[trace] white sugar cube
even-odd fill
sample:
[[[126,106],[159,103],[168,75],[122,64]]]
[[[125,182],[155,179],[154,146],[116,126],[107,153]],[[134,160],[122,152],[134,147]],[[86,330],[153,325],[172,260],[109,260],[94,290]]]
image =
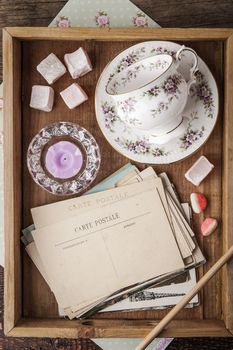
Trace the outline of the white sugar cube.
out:
[[[66,68],[63,64],[58,58],[55,54],[51,53],[43,60],[40,63],[37,67],[37,71],[41,74],[48,83],[48,84],[52,84],[56,81],[63,75],[66,73]]]
[[[60,93],[60,94],[67,106],[71,109],[75,108],[76,107],[88,99],[88,97],[84,91],[77,83],[73,83],[73,84],[69,86],[64,90],[61,92]]]
[[[36,109],[41,110],[46,112],[50,112],[52,110],[54,101],[54,91],[52,87],[39,85],[33,85],[32,88],[31,94],[30,107]]]
[[[185,174],[186,179],[192,183],[196,186],[199,186],[200,184],[211,171],[214,167],[215,166],[211,163],[209,161],[205,156],[201,156]]]
[[[92,70],[92,66],[89,58],[85,50],[81,47],[73,53],[65,54],[64,59],[68,69],[73,79],[75,79],[84,75]]]

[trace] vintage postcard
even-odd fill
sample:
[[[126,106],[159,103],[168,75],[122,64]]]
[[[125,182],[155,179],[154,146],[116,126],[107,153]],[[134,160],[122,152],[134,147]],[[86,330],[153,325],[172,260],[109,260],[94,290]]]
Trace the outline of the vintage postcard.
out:
[[[39,229],[33,232],[33,237],[49,278],[53,285],[53,290],[61,307],[65,308],[76,304],[81,308],[103,297],[111,294],[118,290],[140,282],[146,281],[160,275],[182,270],[184,265],[157,191],[152,181],[147,181],[139,184],[127,186],[127,193],[136,193],[139,186],[142,192],[117,201],[104,207],[95,209],[90,214],[85,212],[74,217],[50,226]],[[155,246],[161,254],[156,255],[150,246]],[[119,195],[118,189],[113,189],[111,193]],[[97,282],[101,280],[107,282],[103,284]],[[77,274],[78,278],[74,280],[73,275]],[[66,275],[66,284],[62,277]],[[121,188],[123,194],[126,188]],[[96,288],[90,288],[94,284]],[[147,185],[151,183],[151,188]],[[146,255],[146,260],[142,265]],[[77,293],[72,292],[77,289]]]

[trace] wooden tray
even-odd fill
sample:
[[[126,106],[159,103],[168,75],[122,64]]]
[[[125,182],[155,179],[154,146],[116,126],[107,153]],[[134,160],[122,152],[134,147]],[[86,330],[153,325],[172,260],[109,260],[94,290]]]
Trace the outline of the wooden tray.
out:
[[[175,164],[163,166],[155,166],[155,171],[166,171],[177,187],[183,201],[188,201],[190,193],[195,189],[184,177],[184,173],[201,154],[205,154],[215,166],[214,170],[198,189],[206,194],[209,200],[209,205],[205,214],[217,217],[221,223],[217,233],[203,240],[198,232],[202,216],[195,216],[194,225],[200,245],[208,261],[206,265],[198,270],[201,276],[222,255],[233,242],[232,228],[233,224],[233,136],[233,30],[225,29],[96,29],[71,28],[67,29],[49,28],[6,28],[3,33],[4,43],[5,167],[5,229],[6,245],[5,290],[5,333],[10,336],[77,337],[143,337],[168,311],[138,311],[134,312],[99,314],[91,319],[83,321],[59,319],[56,301],[40,274],[25,252],[20,243],[21,229],[32,223],[29,208],[59,200],[56,196],[47,193],[34,183],[29,174],[26,165],[26,152],[30,141],[37,132],[48,123],[61,120],[76,122],[90,130],[99,143],[102,156],[101,170],[96,182],[98,182],[127,162],[126,158],[117,153],[104,138],[96,122],[94,107],[94,90],[98,78],[105,65],[119,52],[137,42],[149,40],[170,40],[185,43],[195,49],[210,68],[217,82],[220,94],[220,109],[218,122],[213,133],[207,143],[192,157]],[[72,111],[68,110],[61,99],[56,96],[55,107],[51,113],[44,113],[28,108],[32,84],[44,84],[44,79],[37,73],[35,66],[48,54],[53,52],[61,58],[66,52],[70,52],[81,46],[87,49],[95,68],[91,73],[82,78],[82,84],[89,97],[89,101]],[[201,305],[192,309],[183,310],[161,335],[167,337],[192,336],[230,336],[233,331],[233,261],[205,287],[201,294]],[[66,74],[54,84],[56,94],[71,83],[72,79]]]

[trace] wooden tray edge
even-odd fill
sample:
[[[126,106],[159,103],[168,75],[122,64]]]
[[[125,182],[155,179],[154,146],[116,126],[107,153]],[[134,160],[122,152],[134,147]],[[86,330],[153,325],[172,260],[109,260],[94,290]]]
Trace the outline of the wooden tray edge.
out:
[[[230,132],[233,121],[231,116],[233,87],[231,82],[233,78],[232,51],[232,29],[189,29],[143,29],[140,33],[134,29],[119,29],[103,30],[76,28],[66,30],[55,28],[8,28],[3,31],[4,59],[4,83],[5,109],[8,113],[4,113],[5,143],[5,221],[6,255],[5,282],[5,321],[4,326],[6,334],[14,336],[22,326],[18,327],[21,311],[21,282],[20,255],[19,248],[20,244],[21,214],[19,204],[21,200],[20,186],[21,178],[20,164],[21,152],[19,132],[21,108],[20,101],[20,40],[48,39],[71,40],[76,40],[78,35],[80,39],[87,39],[112,40],[125,40],[125,38],[134,40],[157,39],[186,40],[226,40],[226,73],[229,69],[230,74],[225,86],[225,112],[227,116],[224,129],[227,134],[224,144],[224,150],[232,150],[233,146]],[[233,186],[230,181],[232,162],[231,156],[225,152],[224,163],[224,172],[223,193],[226,199],[224,205],[223,229],[225,233],[224,252],[232,242],[232,236],[227,229],[232,227],[232,219],[228,214],[232,208],[232,203],[229,193]],[[215,336],[229,333],[226,329],[233,330],[232,307],[229,307],[229,303],[232,299],[229,293],[233,294],[231,285],[233,278],[233,269],[229,266],[224,270],[223,277],[226,287],[223,294],[223,315],[227,329],[222,328],[222,321],[215,320],[213,324],[218,324],[220,333],[216,332]],[[196,331],[205,332],[205,336],[212,335],[212,331],[204,328],[207,321],[203,320],[203,326],[193,329],[192,337]],[[33,322],[35,328],[39,329],[40,320]],[[12,84],[16,76],[17,84]],[[189,325],[189,321],[185,321],[185,325]],[[16,148],[17,154],[13,153]],[[38,321],[38,327],[35,325]]]
[[[21,319],[17,324],[7,335],[15,337],[50,337],[73,338],[112,338],[116,337],[141,338],[145,336],[159,321],[141,320],[94,320],[82,322],[80,321],[56,320],[53,319],[47,320],[40,319],[36,320]],[[194,321],[188,320],[183,321],[172,321],[168,328],[163,331],[160,336],[165,337],[232,337],[231,333],[226,329],[223,321],[219,320],[206,320],[201,323],[198,319]]]

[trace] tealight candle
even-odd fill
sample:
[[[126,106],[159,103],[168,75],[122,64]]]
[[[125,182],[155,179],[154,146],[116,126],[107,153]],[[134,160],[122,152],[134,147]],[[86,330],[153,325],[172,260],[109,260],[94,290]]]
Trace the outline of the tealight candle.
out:
[[[75,144],[71,142],[67,141],[58,141],[49,147],[45,156],[45,166],[47,170],[50,174],[56,178],[62,179],[66,179],[71,178],[77,174],[80,170],[83,164],[83,156],[79,147]]]

